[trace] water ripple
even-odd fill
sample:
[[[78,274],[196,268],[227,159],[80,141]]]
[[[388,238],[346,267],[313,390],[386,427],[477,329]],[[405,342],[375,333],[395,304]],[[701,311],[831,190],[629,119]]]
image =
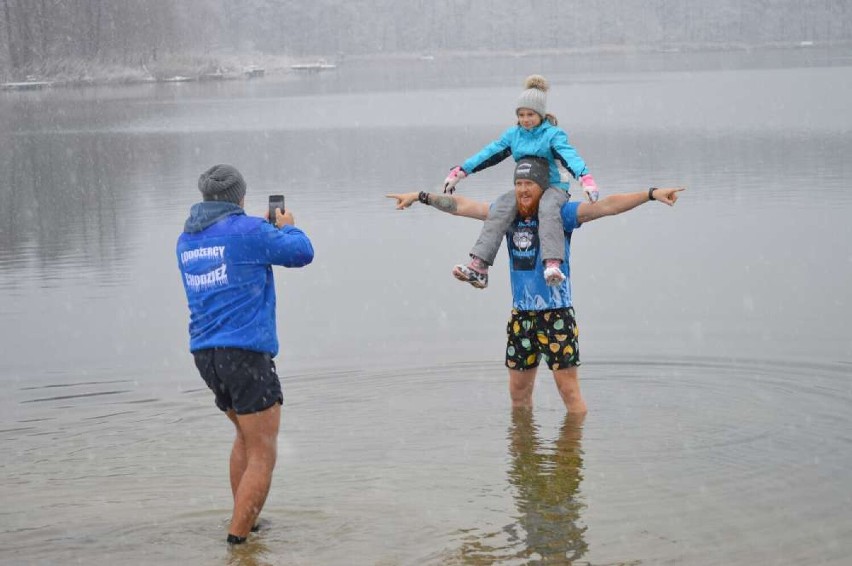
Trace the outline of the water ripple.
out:
[[[583,422],[569,420],[546,371],[540,371],[534,410],[524,417],[509,409],[505,367],[493,360],[411,367],[327,368],[283,376],[285,399],[279,445],[280,473],[265,514],[274,526],[259,540],[270,563],[343,563],[354,555],[363,563],[423,564],[552,563],[636,564],[680,563],[736,563],[819,562],[839,565],[852,551],[848,488],[852,423],[849,363],[672,357],[591,361],[581,368],[583,389],[592,410]],[[228,513],[227,461],[232,426],[215,410],[210,392],[194,383],[186,390],[133,378],[76,380],[67,375],[45,384],[14,389],[0,429],[8,457],[2,462],[5,510],[0,536],[14,539],[15,556],[50,561],[69,548],[116,557],[180,536],[186,553],[209,557]],[[56,403],[30,395],[73,383],[80,390]],[[135,383],[135,388],[115,390],[115,382]],[[42,544],[55,539],[56,552]]]

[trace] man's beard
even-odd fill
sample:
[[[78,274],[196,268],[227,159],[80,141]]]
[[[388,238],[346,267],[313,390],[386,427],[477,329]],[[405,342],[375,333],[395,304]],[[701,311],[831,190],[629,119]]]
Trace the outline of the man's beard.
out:
[[[534,216],[538,213],[539,202],[541,198],[543,193],[541,191],[537,191],[537,194],[533,198],[529,205],[522,204],[519,200],[516,200],[518,211],[522,218],[529,218]]]

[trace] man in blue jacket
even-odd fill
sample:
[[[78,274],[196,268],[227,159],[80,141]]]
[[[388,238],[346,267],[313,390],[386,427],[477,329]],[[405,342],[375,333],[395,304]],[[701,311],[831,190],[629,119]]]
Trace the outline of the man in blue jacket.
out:
[[[177,244],[177,256],[190,311],[190,348],[201,376],[215,395],[215,403],[235,425],[236,433],[230,457],[230,480],[234,503],[227,541],[233,544],[243,543],[256,524],[270,487],[277,454],[277,441],[283,395],[273,359],[278,353],[275,310],[276,302],[272,266],[301,267],[311,263],[314,253],[311,242],[301,230],[295,227],[292,212],[277,209],[274,225],[261,218],[247,216],[243,210],[246,184],[238,170],[228,165],[216,165],[203,173],[197,182],[204,201],[193,205]]]
[[[565,279],[557,286],[548,286],[543,277],[538,230],[538,205],[544,191],[549,185],[549,169],[547,160],[536,157],[524,157],[517,162],[514,173],[515,193],[518,214],[506,233],[513,301],[511,317],[507,326],[505,364],[508,369],[510,394],[514,407],[531,407],[537,367],[544,360],[551,370],[566,409],[571,413],[583,414],[587,412],[587,406],[580,390],[578,378],[579,355],[578,330],[574,315],[570,278],[570,254],[571,236],[582,224],[602,217],[620,214],[652,200],[671,206],[675,203],[682,188],[652,188],[638,192],[612,195],[595,202],[567,202],[560,208],[564,235],[565,261],[560,265]],[[411,193],[386,195],[397,200],[397,209],[404,209],[418,201],[450,214],[484,220],[489,216],[489,204],[454,195]]]

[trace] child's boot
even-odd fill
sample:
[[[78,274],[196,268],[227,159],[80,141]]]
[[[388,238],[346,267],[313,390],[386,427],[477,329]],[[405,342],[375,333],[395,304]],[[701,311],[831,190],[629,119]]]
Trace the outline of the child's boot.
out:
[[[471,260],[467,265],[461,264],[454,266],[453,271],[454,277],[459,280],[470,284],[476,288],[483,289],[487,287],[488,279],[488,264],[484,261],[476,256],[471,256]]]

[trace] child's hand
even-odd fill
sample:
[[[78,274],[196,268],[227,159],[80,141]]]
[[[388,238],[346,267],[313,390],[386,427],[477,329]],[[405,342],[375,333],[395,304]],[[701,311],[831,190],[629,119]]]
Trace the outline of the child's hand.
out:
[[[587,174],[580,177],[581,186],[586,194],[589,202],[593,203],[597,202],[599,197],[599,193],[598,188],[594,179],[591,174]]]
[[[454,192],[456,184],[467,176],[460,166],[456,166],[451,170],[449,174],[446,178],[444,182],[443,188],[443,192],[451,194]]]

